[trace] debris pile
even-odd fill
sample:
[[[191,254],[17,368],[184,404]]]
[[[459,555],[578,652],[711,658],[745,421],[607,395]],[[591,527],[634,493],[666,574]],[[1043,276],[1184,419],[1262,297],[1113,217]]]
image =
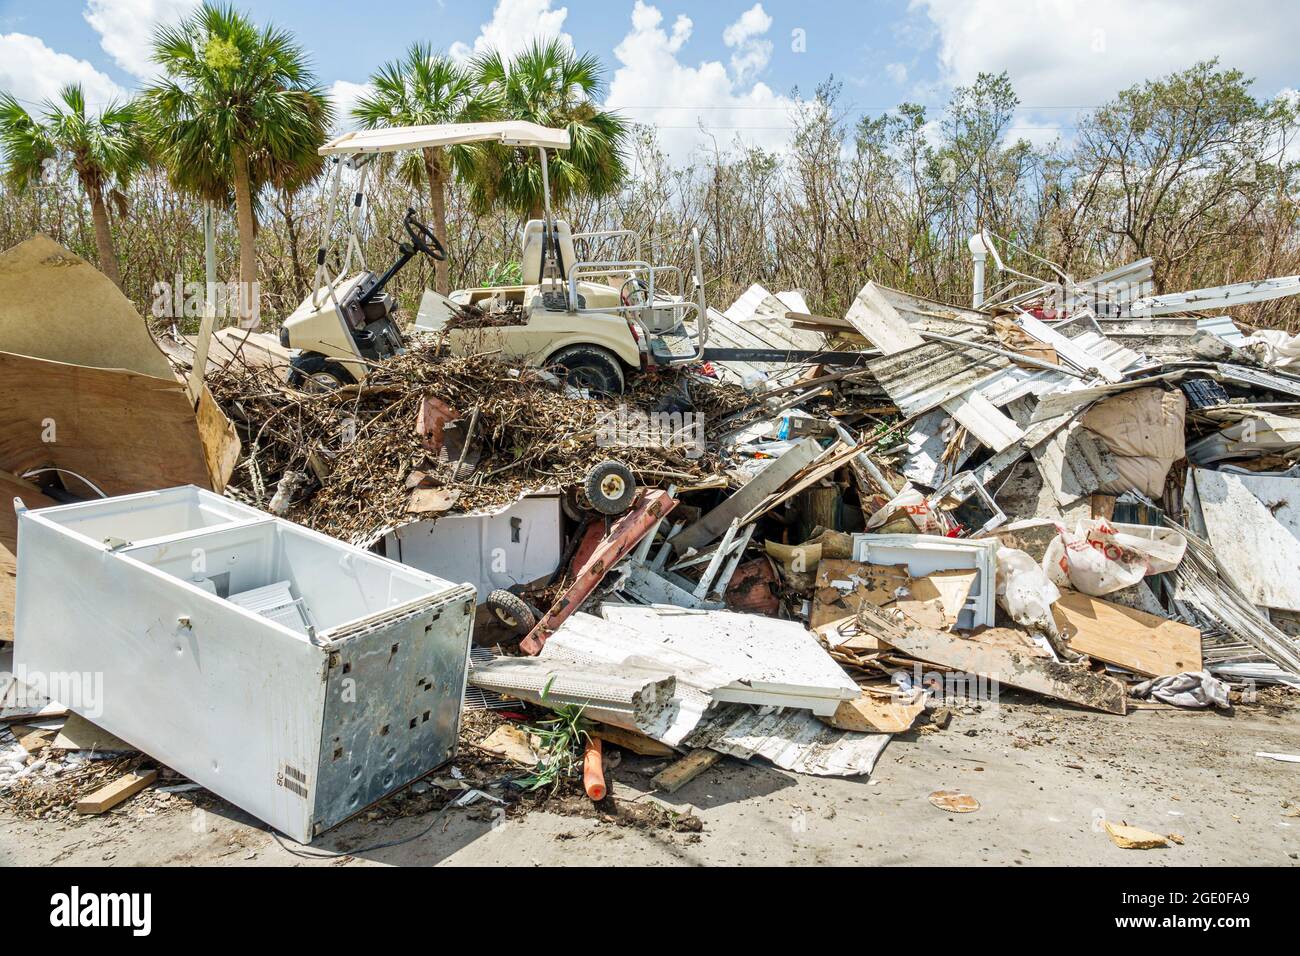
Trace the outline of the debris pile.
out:
[[[69,580],[88,539],[108,546],[99,580],[77,585],[75,607],[102,607],[117,631],[131,633],[130,613],[104,591],[171,576],[197,610],[175,620],[176,648],[206,627],[222,627],[228,657],[183,677],[195,701],[220,667],[281,692],[300,674],[328,674],[320,699],[299,698],[314,751],[255,769],[315,806],[274,825],[303,839],[372,807],[512,806],[577,800],[616,816],[620,790],[606,771],[626,752],[663,761],[650,784],[670,794],[727,756],[819,776],[869,776],[895,733],[942,733],[951,709],[1025,695],[1120,718],[1134,708],[1189,707],[1229,712],[1262,682],[1300,689],[1300,387],[1289,344],[1189,310],[1296,292],[1300,284],[1275,281],[1157,297],[1146,260],[1091,280],[1010,285],[967,309],[867,283],[843,317],[810,314],[800,295],[752,287],[730,310],[707,315],[723,342],[821,348],[837,361],[714,360],[668,370],[631,370],[624,395],[599,395],[557,374],[493,352],[449,357],[439,336],[413,337],[399,356],[369,364],[365,382],[327,391],[290,384],[271,344],[235,335],[205,379],[242,448],[224,495],[110,499],[82,512],[33,510],[19,566]],[[11,802],[31,801],[28,777],[53,775],[92,782],[75,755],[61,771],[26,759],[51,740],[0,738],[0,788]],[[149,745],[119,700],[105,710],[104,728],[139,742],[152,757],[216,787],[199,754]],[[331,707],[345,675],[377,666],[386,668],[362,720],[341,720]],[[70,656],[19,646],[36,664],[73,661],[56,623],[19,622]],[[1179,840],[1108,822],[1106,831],[1119,846],[1165,845]],[[488,761],[467,779],[441,745],[459,733],[464,748]],[[948,813],[979,812],[976,796],[936,789],[929,802]],[[154,783],[138,759],[121,767],[120,800]],[[700,821],[654,812],[636,824],[694,833]],[[387,751],[394,731],[433,735],[424,749]],[[259,812],[267,784],[227,797]],[[41,732],[50,712],[6,712]],[[121,658],[85,656],[111,677]],[[516,313],[475,308],[479,325]],[[374,773],[381,750],[401,773]],[[202,538],[203,567],[189,564]]]

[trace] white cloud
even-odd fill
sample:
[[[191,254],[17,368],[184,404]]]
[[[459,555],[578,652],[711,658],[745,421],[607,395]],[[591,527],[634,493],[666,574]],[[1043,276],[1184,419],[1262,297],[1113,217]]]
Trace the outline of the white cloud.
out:
[[[328,95],[333,105],[335,113],[334,127],[337,132],[344,132],[358,128],[358,124],[349,114],[359,98],[373,91],[369,83],[357,83],[337,79],[330,87]]]
[[[901,86],[906,83],[908,76],[908,70],[905,64],[894,62],[886,65],[885,71],[890,80],[896,85]]]
[[[773,20],[764,10],[760,2],[742,14],[738,20],[726,27],[723,33],[724,45],[736,49],[730,59],[732,70],[738,80],[743,80],[757,76],[770,63],[773,47],[772,41],[763,38],[771,27]]]
[[[558,38],[567,46],[572,47],[572,36],[561,31],[568,13],[567,6],[552,10],[552,0],[497,0],[491,20],[480,25],[480,32],[471,45],[459,41],[452,44],[448,52],[453,58],[461,62],[492,49],[498,50],[507,59],[527,48],[536,39],[548,40]]]
[[[938,31],[940,68],[951,84],[969,84],[979,72],[1008,71],[1018,94],[1027,106],[1084,107],[1099,105],[1127,86],[1191,66],[1197,61],[1219,56],[1224,66],[1238,68],[1259,79],[1262,90],[1272,90],[1294,81],[1295,49],[1300,48],[1300,18],[1295,15],[1293,0],[1166,0],[1023,0],[1013,5],[1003,0],[912,0],[912,7],[923,11]]]
[[[747,84],[719,61],[702,61],[693,67],[679,58],[693,31],[693,22],[685,15],[677,15],[670,32],[663,27],[664,17],[658,8],[637,0],[631,15],[631,29],[613,51],[620,64],[611,80],[606,107],[622,111],[631,121],[656,126],[663,146],[674,163],[685,161],[696,148],[718,146],[727,150],[738,136],[745,142],[775,151],[787,145],[797,103],[759,82]],[[770,24],[770,20],[757,5],[727,30],[739,27],[749,16],[751,26],[759,22],[750,15],[756,10]],[[749,41],[762,32],[744,36]]]
[[[9,92],[30,110],[47,99],[54,99],[61,87],[70,83],[81,83],[89,106],[92,110],[101,108],[111,100],[125,98],[126,92],[108,77],[87,62],[51,49],[39,38],[19,33],[0,34],[0,89]]]
[[[197,0],[88,0],[83,16],[88,24],[99,34],[101,47],[121,69],[140,79],[149,80],[157,73],[157,66],[152,61],[151,43],[154,30],[158,25],[178,22],[198,6]]]

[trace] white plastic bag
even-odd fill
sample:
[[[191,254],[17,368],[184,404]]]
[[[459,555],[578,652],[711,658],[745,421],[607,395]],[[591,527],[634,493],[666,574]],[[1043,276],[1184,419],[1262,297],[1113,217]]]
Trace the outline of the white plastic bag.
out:
[[[1030,555],[1021,550],[1002,547],[997,551],[997,596],[999,605],[1017,623],[1029,628],[1040,630],[1050,637],[1057,637],[1057,626],[1051,611],[1052,604],[1061,597],[1059,590]]]
[[[945,535],[949,529],[940,512],[931,507],[924,494],[909,482],[898,494],[872,514],[865,524],[865,530],[871,531],[886,524],[901,514],[905,514],[911,521],[919,533]]]
[[[1186,538],[1171,530],[1138,525],[1114,524],[1104,519],[1080,521],[1073,533],[1058,523],[1058,535],[1047,547],[1042,566],[1050,581],[1060,586],[1067,586],[1093,596],[1105,595],[1137,583],[1145,576],[1175,569],[1181,561],[1186,547]]]

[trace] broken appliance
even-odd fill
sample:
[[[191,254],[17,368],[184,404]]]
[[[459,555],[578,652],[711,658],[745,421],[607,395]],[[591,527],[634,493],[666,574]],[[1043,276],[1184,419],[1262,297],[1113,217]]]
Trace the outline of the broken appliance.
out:
[[[172,489],[31,510],[20,507],[15,665],[30,674],[87,675],[87,682],[65,681],[60,703],[295,839],[304,843],[449,760],[455,751],[471,640],[475,596],[472,584],[454,584],[190,485]]]

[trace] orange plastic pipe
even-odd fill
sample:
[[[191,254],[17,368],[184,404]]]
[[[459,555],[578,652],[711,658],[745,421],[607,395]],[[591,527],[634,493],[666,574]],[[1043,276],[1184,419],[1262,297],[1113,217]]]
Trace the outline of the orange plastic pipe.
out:
[[[586,743],[584,757],[583,781],[586,794],[594,801],[601,801],[606,796],[606,789],[603,770],[602,747],[600,738],[594,737],[589,737]]]

